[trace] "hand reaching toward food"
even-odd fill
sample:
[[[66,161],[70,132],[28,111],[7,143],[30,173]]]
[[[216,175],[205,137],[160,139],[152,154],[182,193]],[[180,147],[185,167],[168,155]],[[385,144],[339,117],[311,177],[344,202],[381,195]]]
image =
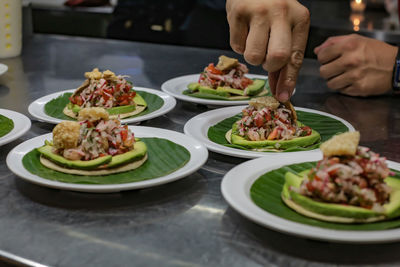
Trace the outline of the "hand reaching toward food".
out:
[[[365,37],[355,34],[339,36],[329,38],[322,44],[314,49],[314,53],[316,54],[321,65],[320,70],[320,74],[327,82],[327,86],[344,94],[354,96],[366,96],[383,94],[392,88],[392,74],[398,48],[374,39]]]
[[[276,96],[279,101],[284,102],[288,101],[294,89],[300,67],[301,67],[308,36],[310,17],[307,9],[295,0],[227,0],[226,8],[228,21],[230,28],[230,43],[233,50],[239,54],[243,54],[246,61],[253,65],[258,65],[262,64],[263,68],[269,72],[269,82],[272,93]]]

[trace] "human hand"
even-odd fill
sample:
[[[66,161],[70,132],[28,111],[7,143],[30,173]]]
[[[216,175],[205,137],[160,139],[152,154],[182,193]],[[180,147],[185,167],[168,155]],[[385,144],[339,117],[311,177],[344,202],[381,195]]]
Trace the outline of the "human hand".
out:
[[[392,88],[392,74],[398,48],[374,39],[365,37],[355,34],[338,36],[328,38],[324,43],[314,49],[314,53],[316,54],[321,65],[320,70],[320,75],[327,80],[327,86],[344,94],[355,96],[365,96],[382,94],[388,91]]]
[[[288,101],[294,89],[299,71],[302,64],[308,35],[310,20],[310,16],[309,11],[295,0],[227,0],[226,8],[228,21],[230,28],[230,44],[233,50],[239,54],[243,54],[245,59],[249,64],[256,65],[262,64],[263,68],[269,72],[269,82],[272,93],[282,102]]]

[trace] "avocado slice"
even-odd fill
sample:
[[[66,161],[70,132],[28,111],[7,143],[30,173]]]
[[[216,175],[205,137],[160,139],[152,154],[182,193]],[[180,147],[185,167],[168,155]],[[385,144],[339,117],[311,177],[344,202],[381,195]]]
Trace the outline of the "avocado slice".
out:
[[[243,96],[245,93],[245,91],[240,89],[236,89],[229,87],[217,87],[216,91],[227,92],[231,94],[238,95],[239,95]]]
[[[246,95],[253,96],[258,94],[264,89],[266,82],[265,80],[258,79],[254,79],[252,84],[246,87],[245,90]]]
[[[187,86],[190,91],[193,92],[197,91],[199,88],[200,84],[197,82],[192,82],[194,83],[189,83],[189,85]]]
[[[390,195],[390,199],[389,203],[385,204],[384,206],[386,213],[386,215],[390,218],[392,218],[400,216],[400,179],[397,179],[392,177],[388,177],[384,180],[386,184],[388,184],[392,189],[392,191]]]
[[[137,93],[133,99],[136,104],[142,106],[147,106],[147,104],[145,100]]]
[[[218,91],[210,87],[206,86],[199,86],[199,89],[198,89],[200,93],[207,94],[211,94],[225,97],[229,97],[231,95],[227,92],[222,91]]]
[[[111,108],[106,109],[107,112],[111,115],[115,115],[119,114],[128,113],[133,111],[137,108],[136,107],[135,105],[127,105],[125,106],[119,106]],[[77,114],[81,109],[81,107],[75,104],[70,103],[68,106],[69,109],[72,109],[73,112]],[[73,105],[70,105],[71,104]]]
[[[236,121],[232,127],[231,143],[243,146],[249,148],[258,148],[269,147],[267,146],[273,147],[277,149],[285,149],[290,148],[296,146],[302,147],[306,147],[313,144],[317,142],[321,139],[320,135],[317,131],[313,130],[310,136],[297,137],[289,140],[272,140],[252,141],[248,140],[241,136],[237,135],[237,126]],[[299,126],[303,126],[299,121],[298,124]]]
[[[258,79],[253,79],[253,84],[250,85],[243,90],[239,89],[232,88],[227,86],[219,87],[216,89],[206,86],[202,86],[197,82],[189,83],[187,87],[188,89],[183,92],[183,94],[201,98],[209,99],[230,100],[246,100],[250,98],[250,96],[260,96],[267,95],[268,91],[264,89],[266,84],[266,80]],[[265,93],[262,92],[265,91]]]
[[[147,105],[146,101],[138,94],[137,93],[133,99],[136,105],[129,105],[123,106],[119,106],[106,109],[106,110],[110,115],[114,115],[127,113],[131,112],[135,110],[137,105],[144,106],[146,107]],[[71,110],[75,113],[78,114],[81,109],[81,107],[79,105],[73,104],[71,102],[67,104],[67,108]]]
[[[85,161],[79,160],[70,160],[66,159],[63,157],[52,152],[53,147],[48,144],[36,149],[43,155],[43,156],[56,163],[62,166],[75,169],[82,169],[87,170],[94,169],[102,165],[106,164],[112,160],[112,156],[109,155],[92,160]]]
[[[314,213],[326,216],[347,218],[351,219],[355,219],[360,222],[364,219],[372,219],[383,215],[388,218],[393,218],[400,215],[400,179],[389,177],[385,178],[385,181],[392,189],[389,202],[383,206],[385,210],[383,214],[365,208],[348,205],[321,202],[300,194],[289,189],[291,187],[299,188],[300,185],[306,174],[310,171],[308,170],[297,175],[288,171],[285,175],[285,183],[282,192],[282,198],[286,199],[290,199],[303,208]]]
[[[75,113],[79,113],[80,109],[81,110],[80,106],[77,105],[70,102],[67,104],[67,108],[71,110]]]
[[[134,144],[134,149],[130,151],[123,154],[117,155],[112,157],[112,160],[104,167],[108,168],[112,168],[127,164],[134,161],[138,160],[142,158],[146,155],[147,151],[147,147],[145,143],[141,141],[139,141]]]
[[[119,106],[106,109],[106,110],[109,114],[110,115],[114,115],[128,113],[133,111],[137,108],[136,107],[135,105],[128,105],[124,106]]]
[[[128,152],[114,156],[109,155],[105,156],[92,160],[87,161],[77,160],[74,161],[66,159],[63,157],[52,152],[53,147],[50,145],[45,145],[37,149],[45,157],[59,165],[73,169],[80,169],[89,170],[100,169],[97,167],[101,167],[101,169],[105,169],[118,167],[140,159],[146,155],[147,151],[147,147],[145,143],[141,141],[137,141],[134,145],[134,149]]]

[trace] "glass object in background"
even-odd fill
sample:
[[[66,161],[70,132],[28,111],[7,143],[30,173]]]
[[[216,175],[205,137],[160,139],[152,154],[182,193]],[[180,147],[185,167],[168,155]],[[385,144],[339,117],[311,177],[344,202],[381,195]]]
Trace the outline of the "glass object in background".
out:
[[[16,56],[20,55],[22,46],[22,11],[21,0],[0,0],[0,58],[7,58]]]
[[[398,0],[385,0],[384,2],[386,11],[388,12],[390,16],[389,17],[384,19],[384,29],[387,30],[398,30],[399,28],[399,23],[398,4]]]

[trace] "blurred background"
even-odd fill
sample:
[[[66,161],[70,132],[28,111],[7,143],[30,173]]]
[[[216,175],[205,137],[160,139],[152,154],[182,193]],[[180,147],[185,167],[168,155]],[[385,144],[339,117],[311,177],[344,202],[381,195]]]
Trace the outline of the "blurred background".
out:
[[[61,0],[24,0],[24,37],[31,33],[45,33],[117,39],[156,43],[223,49],[230,50],[229,43],[229,28],[226,20],[225,5],[225,0]],[[315,57],[311,50],[330,36],[353,33],[357,33],[384,41],[393,44],[400,44],[399,23],[397,8],[397,0],[308,0],[300,2],[309,8],[311,15],[311,26],[306,56],[310,58]]]

